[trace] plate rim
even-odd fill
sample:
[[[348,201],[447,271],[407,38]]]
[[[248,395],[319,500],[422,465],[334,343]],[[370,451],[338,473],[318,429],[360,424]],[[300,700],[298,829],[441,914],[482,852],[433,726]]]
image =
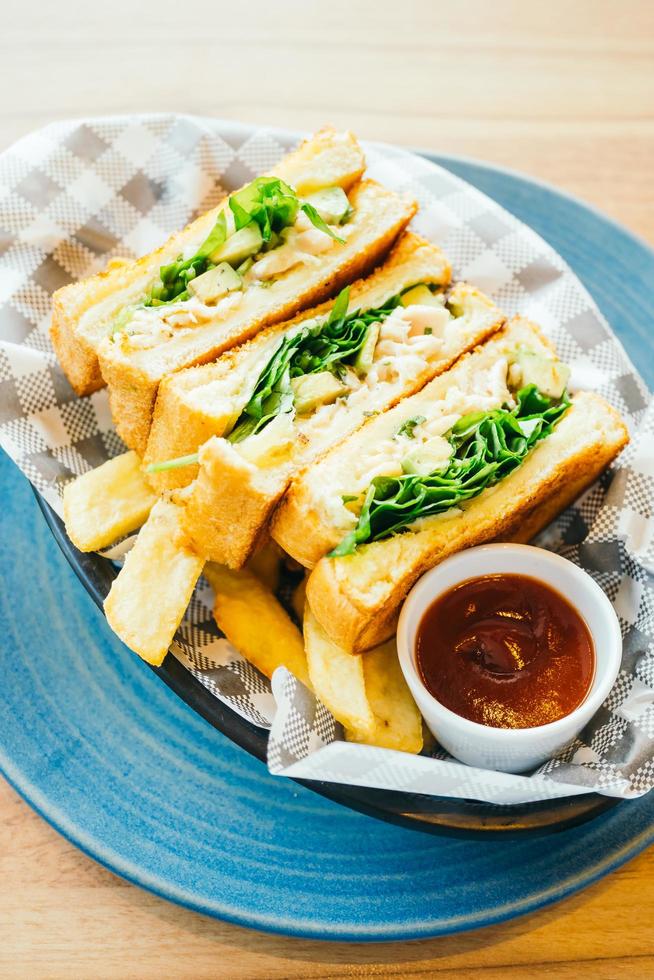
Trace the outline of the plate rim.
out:
[[[422,922],[420,928],[373,929],[367,924],[362,932],[337,927],[328,933],[325,926],[294,926],[290,928],[277,919],[268,918],[256,912],[244,915],[195,900],[193,896],[165,887],[165,881],[139,877],[138,868],[121,859],[86,844],[37,802],[34,795],[30,796],[9,774],[5,766],[0,766],[3,777],[25,803],[41,818],[68,842],[98,864],[132,884],[180,907],[246,928],[251,928],[271,935],[288,936],[293,938],[331,942],[386,943],[425,940],[442,936],[482,929],[520,918],[555,904],[583,890],[619,868],[654,843],[654,823],[606,859],[595,864],[586,875],[563,880],[544,893],[538,893],[513,904],[499,907],[489,914],[483,910],[453,924],[427,920]]]
[[[560,882],[546,893],[524,900],[516,912],[514,904],[508,913],[504,907],[478,921],[470,922],[471,915],[464,922],[453,925],[421,924],[420,930],[400,929],[396,932],[385,930],[377,934],[367,926],[367,936],[354,931],[338,930],[327,936],[322,929],[295,927],[291,930],[282,923],[258,921],[226,911],[218,911],[188,897],[175,896],[150,881],[145,881],[123,867],[119,870],[120,862],[111,863],[110,858],[90,849],[61,823],[54,820],[35,799],[39,794],[35,791],[31,796],[5,771],[5,776],[12,787],[47,823],[84,853],[113,872],[161,897],[195,910],[241,925],[276,934],[289,935],[305,938],[341,941],[373,942],[428,938],[487,926],[526,914],[549,905],[588,886],[641,852],[654,838],[654,825],[650,826],[606,859],[595,864],[588,874],[576,879],[572,885]],[[652,247],[618,222],[577,198],[553,186],[522,173],[474,159],[424,152],[425,156],[446,166],[448,160],[461,160],[478,168],[517,178],[527,185],[532,183],[543,187],[556,196],[568,198],[579,207],[592,212],[599,218],[654,255]],[[629,801],[617,801],[628,807]]]

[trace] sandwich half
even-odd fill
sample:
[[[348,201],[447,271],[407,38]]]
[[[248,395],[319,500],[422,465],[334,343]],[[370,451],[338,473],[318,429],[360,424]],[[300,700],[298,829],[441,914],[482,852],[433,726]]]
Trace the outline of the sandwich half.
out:
[[[172,235],[160,248],[136,261],[123,263],[108,271],[66,286],[57,291],[53,298],[52,340],[61,365],[77,394],[86,395],[100,388],[104,385],[98,359],[98,349],[103,339],[127,318],[127,311],[147,301],[160,278],[161,269],[177,261],[180,253],[189,258],[194,255],[215,227],[222,213],[227,215],[225,200],[215,208],[196,219],[183,230]],[[363,153],[354,136],[326,128],[307,140],[295,151],[283,158],[270,175],[281,179],[292,186],[298,194],[309,195],[326,187],[337,187],[347,192],[362,176],[365,166]]]
[[[270,516],[296,474],[363,424],[368,417],[382,413],[447,368],[461,355],[501,326],[504,318],[495,305],[475,288],[460,282],[449,288],[449,268],[440,250],[416,236],[407,234],[375,275],[342,292],[334,303],[294,322],[272,338],[258,338],[240,355],[233,351],[224,386],[209,380],[202,405],[207,413],[213,403],[221,417],[231,416],[223,435],[210,438],[199,448],[199,471],[192,483],[172,496],[182,510],[182,523],[193,546],[208,559],[238,568],[247,561],[266,532]],[[182,387],[183,375],[170,380],[170,389]],[[229,383],[239,383],[238,393],[228,390]],[[238,373],[241,358],[246,370],[245,378]],[[190,431],[188,420],[182,413],[185,430]]]
[[[371,420],[302,475],[291,489],[271,526],[274,538],[303,565],[314,567],[307,584],[307,602],[331,641],[354,653],[379,645],[393,633],[402,599],[422,573],[458,550],[492,540],[528,541],[597,478],[628,441],[628,432],[618,414],[599,395],[581,392],[570,397],[567,391],[567,370],[536,326],[517,318],[481,347],[461,360],[455,367],[385,414]]]
[[[364,179],[353,186],[347,195],[338,188],[326,188],[330,196],[338,190],[340,214],[328,213],[332,205],[310,205],[322,227],[314,227],[288,185],[281,199],[284,210],[272,213],[273,228],[296,215],[292,222],[273,233],[262,249],[259,226],[255,220],[237,230],[210,257],[219,263],[189,282],[188,289],[163,305],[139,307],[121,330],[115,330],[101,342],[98,353],[102,374],[108,385],[111,410],[118,432],[130,448],[142,454],[146,447],[157,390],[162,377],[183,368],[213,360],[223,352],[252,337],[268,324],[280,322],[329,296],[376,265],[415,213],[415,203]],[[238,204],[232,196],[238,220],[248,221],[253,214],[267,221],[261,202]],[[232,254],[232,242],[253,228],[253,254],[245,257],[241,246]],[[174,274],[162,269],[164,280]],[[246,187],[242,201],[251,192]],[[214,294],[215,277],[219,295]],[[210,280],[205,291],[205,276]],[[186,260],[172,266],[186,265]]]

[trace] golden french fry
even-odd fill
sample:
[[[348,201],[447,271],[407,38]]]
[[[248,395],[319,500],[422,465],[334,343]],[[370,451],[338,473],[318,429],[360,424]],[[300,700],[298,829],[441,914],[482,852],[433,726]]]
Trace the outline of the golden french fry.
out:
[[[279,586],[281,558],[279,547],[272,540],[268,540],[264,546],[258,550],[248,562],[246,567],[251,571],[269,588],[271,592],[275,592]]]
[[[284,666],[307,686],[311,686],[301,634],[279,602],[252,571],[246,569],[235,570],[213,563],[207,563],[204,572],[215,593],[214,617],[218,626],[236,649],[266,676],[271,677],[277,666]]]
[[[375,719],[375,730],[370,737],[364,732],[346,729],[346,739],[411,753],[419,753],[423,746],[422,718],[406,683],[399,664],[395,641],[394,639],[360,655],[362,660],[366,694]]]
[[[110,626],[127,645],[149,663],[160,666],[168,650],[175,631],[181,621],[205,562],[189,548],[179,522],[179,508],[169,501],[160,500],[154,506],[108,595],[103,607]]]
[[[311,611],[310,607],[305,605],[303,625],[305,644],[309,672],[315,694],[336,718],[349,730],[357,734],[357,741],[369,740],[374,734],[376,728],[374,716],[366,693],[362,657],[350,654],[338,647],[329,639]]]
[[[94,551],[108,546],[125,535],[139,528],[147,519],[149,513],[157,498],[145,481],[141,468],[141,462],[136,453],[130,451],[113,458],[84,474],[65,487],[63,497],[63,511],[67,534],[75,546],[82,552]]]
[[[307,577],[305,576],[300,582],[294,590],[291,599],[291,605],[296,615],[301,623],[303,622],[304,616],[306,597],[306,587]]]

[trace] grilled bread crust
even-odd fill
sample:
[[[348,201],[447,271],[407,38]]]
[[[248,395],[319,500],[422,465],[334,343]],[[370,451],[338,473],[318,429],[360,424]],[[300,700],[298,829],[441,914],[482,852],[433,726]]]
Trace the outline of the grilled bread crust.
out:
[[[240,456],[230,443],[214,436],[200,450],[200,464],[198,476],[194,482],[180,491],[173,492],[172,499],[181,506],[180,522],[193,548],[207,560],[215,561],[234,569],[242,568],[252,556],[267,535],[268,521],[275,504],[285,489],[287,478],[278,472],[269,473],[254,466]]]
[[[628,441],[628,432],[618,413],[598,394],[582,392],[575,395],[570,408],[547,439],[539,443],[519,469],[456,512],[427,520],[423,529],[365,545],[352,555],[338,558],[322,557],[307,582],[307,601],[328,636],[340,646],[354,653],[376,646],[394,633],[401,603],[414,583],[424,572],[457,551],[489,541],[523,541],[533,536],[579,495],[609,465]]]
[[[206,237],[213,226],[218,214],[226,206],[224,201],[174,234],[158,249],[135,261],[130,261],[59,289],[54,293],[51,335],[56,354],[71,384],[78,395],[86,395],[102,387],[104,383],[98,359],[98,348],[118,308],[141,297],[156,276],[161,266],[174,260],[188,242]],[[338,133],[331,127],[326,127],[302,143],[299,148],[282,159],[272,172],[294,186],[299,193],[306,194],[329,183],[338,184],[348,191],[360,178],[365,168],[365,158],[353,133]],[[113,293],[121,294],[128,289],[130,296],[120,296],[115,307],[92,316],[92,307],[110,298]],[[89,322],[82,325],[79,320],[86,314]]]

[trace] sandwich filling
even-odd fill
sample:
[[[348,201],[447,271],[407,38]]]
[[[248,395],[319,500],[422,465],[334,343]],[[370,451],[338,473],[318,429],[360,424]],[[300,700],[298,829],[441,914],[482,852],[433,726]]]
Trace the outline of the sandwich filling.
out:
[[[383,410],[406,391],[412,380],[424,373],[428,365],[438,359],[457,328],[452,326],[461,312],[451,300],[451,292],[421,282],[386,298],[379,307],[348,312],[349,287],[342,291],[327,319],[305,322],[297,332],[284,338],[257,380],[252,393],[227,438],[244,457],[259,466],[276,465],[292,455],[297,463],[311,457],[347,432],[360,420]]]
[[[225,315],[239,305],[245,290],[253,288],[263,289],[300,264],[311,265],[319,263],[321,255],[338,244],[344,244],[353,210],[342,187],[326,187],[301,200],[290,185],[275,177],[259,177],[228,198],[227,206],[220,212],[210,233],[200,245],[191,246],[173,262],[161,267],[157,279],[140,302],[124,308],[114,320],[111,340],[131,350],[152,348],[198,325]]]
[[[350,529],[329,556],[335,557],[353,554],[360,545],[384,539],[401,532],[421,530],[425,520],[465,506],[466,502],[499,483],[523,462],[536,444],[548,437],[571,403],[566,388],[569,370],[559,362],[523,349],[508,358],[501,358],[480,381],[478,394],[468,394],[452,387],[431,419],[418,415],[406,419],[394,434],[359,457],[350,487],[330,509],[338,527]]]
[[[328,316],[306,320],[282,337],[251,380],[238,392],[228,393],[235,410],[223,434],[241,456],[259,467],[283,465],[292,458],[297,465],[314,457],[371,415],[378,414],[403,395],[427,369],[457,342],[463,317],[476,322],[477,318],[498,315],[490,302],[462,283],[449,290],[425,282],[411,285],[381,300],[378,307],[349,311],[349,286],[339,294]],[[212,389],[202,394],[202,408],[205,413],[215,410],[225,417],[226,384],[222,382],[218,393]],[[186,464],[186,456],[184,464],[173,461],[152,464],[150,471]]]
[[[306,322],[297,332],[283,339],[256,382],[253,393],[228,438],[230,442],[237,443],[260,432],[282,413],[304,418],[320,407],[346,397],[371,373],[385,347],[395,349],[386,351],[391,357],[401,345],[411,339],[416,349],[439,347],[440,343],[432,328],[428,335],[404,313],[401,295],[390,296],[379,308],[349,312],[349,286],[340,293],[327,320]],[[395,315],[381,337],[383,325],[401,307],[400,315]],[[437,314],[432,321],[444,319]],[[430,298],[434,295],[425,287]]]

